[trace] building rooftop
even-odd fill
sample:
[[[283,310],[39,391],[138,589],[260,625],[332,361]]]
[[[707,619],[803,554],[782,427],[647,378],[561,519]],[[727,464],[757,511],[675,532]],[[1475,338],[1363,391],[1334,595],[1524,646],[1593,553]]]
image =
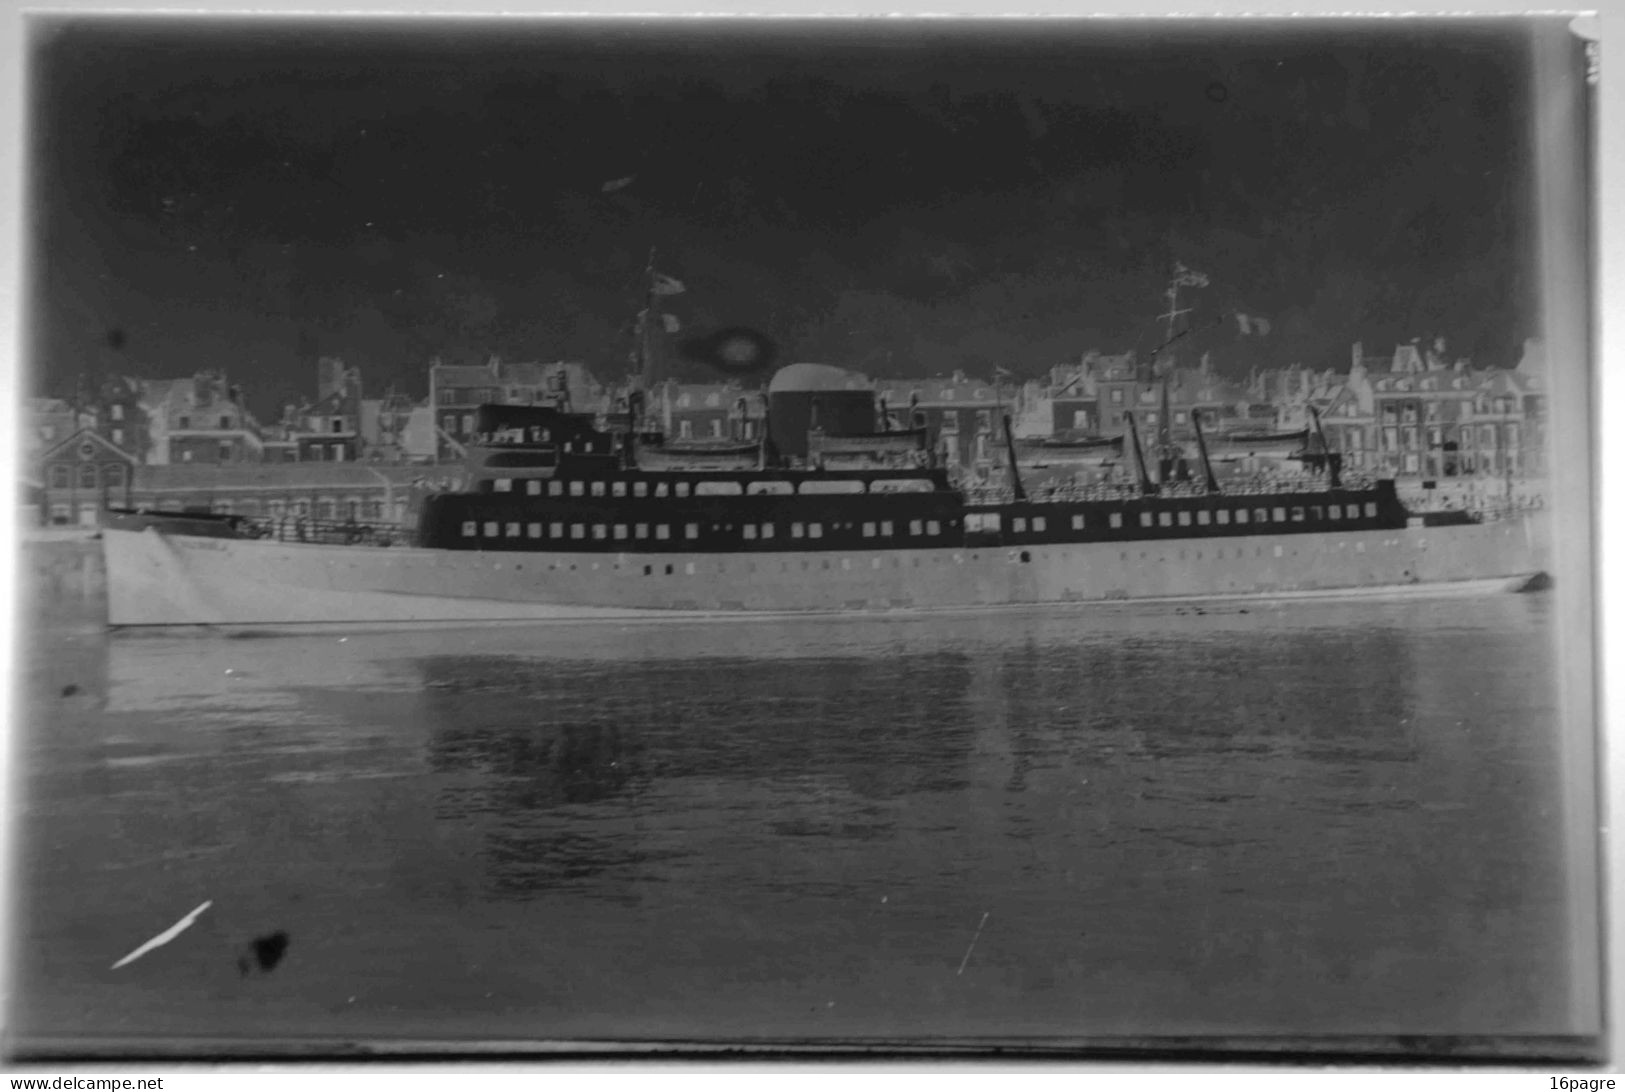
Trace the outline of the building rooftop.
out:
[[[313,461],[282,463],[139,465],[133,471],[133,488],[160,490],[227,490],[248,487],[273,487],[376,488],[382,485],[381,476],[395,486],[406,486],[426,472],[423,467],[324,462]]]
[[[1022,385],[1018,382],[1006,382],[1001,390],[996,388],[991,381],[972,379],[957,375],[953,377],[892,378],[874,380],[876,390],[889,395],[887,403],[899,405],[906,404],[917,390],[921,403],[953,402],[963,404],[1010,402]]]
[[[487,365],[456,365],[438,364],[431,366],[431,373],[435,384],[440,387],[479,386],[486,386],[498,384],[500,380]]]

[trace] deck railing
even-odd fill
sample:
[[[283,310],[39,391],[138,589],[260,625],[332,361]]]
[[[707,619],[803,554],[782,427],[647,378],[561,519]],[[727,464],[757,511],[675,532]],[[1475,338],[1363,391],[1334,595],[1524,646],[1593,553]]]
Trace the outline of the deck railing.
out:
[[[375,547],[412,546],[416,537],[411,528],[394,523],[324,520],[305,517],[250,517],[239,524],[242,533],[250,537],[293,543],[332,545],[361,545]]]
[[[1328,491],[1330,487],[1325,476],[1279,476],[1222,482],[1219,494],[1212,494],[1201,482],[1174,482],[1161,485],[1156,495],[1161,497],[1254,496]],[[1028,501],[1032,503],[1066,503],[1090,501],[1130,501],[1145,497],[1138,485],[1128,483],[1083,485],[1069,484],[1041,487],[1029,490]],[[967,502],[976,505],[1013,503],[1015,496],[1009,487],[970,487],[965,490]],[[1356,491],[1373,488],[1374,480],[1358,475],[1343,475],[1339,488]]]

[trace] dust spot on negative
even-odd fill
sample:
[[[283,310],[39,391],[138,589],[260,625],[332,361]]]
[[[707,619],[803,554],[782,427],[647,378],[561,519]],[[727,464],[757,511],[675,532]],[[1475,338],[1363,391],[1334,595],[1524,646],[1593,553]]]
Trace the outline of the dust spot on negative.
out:
[[[279,930],[256,938],[249,942],[244,952],[237,960],[239,972],[245,976],[255,970],[265,973],[272,971],[283,959],[289,946],[290,936],[284,931]]]

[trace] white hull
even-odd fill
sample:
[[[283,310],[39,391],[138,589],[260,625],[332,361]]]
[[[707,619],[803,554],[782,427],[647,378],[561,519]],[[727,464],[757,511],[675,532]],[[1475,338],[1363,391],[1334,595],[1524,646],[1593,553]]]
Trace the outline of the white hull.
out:
[[[273,626],[621,620],[843,611],[982,609],[1037,604],[1152,599],[1401,594],[1520,589],[1544,569],[1544,534],[1528,519],[1515,519],[1477,526],[1018,547],[778,553],[672,554],[460,551],[301,545],[269,541],[167,536],[157,531],[104,531],[111,626]]]

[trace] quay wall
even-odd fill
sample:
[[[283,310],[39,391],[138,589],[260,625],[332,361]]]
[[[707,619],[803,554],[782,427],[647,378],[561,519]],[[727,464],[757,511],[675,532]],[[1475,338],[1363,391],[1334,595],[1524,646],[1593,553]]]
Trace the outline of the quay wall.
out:
[[[18,563],[18,592],[25,614],[51,621],[85,621],[105,617],[107,585],[105,560],[99,535],[92,532],[39,530],[25,533]]]

